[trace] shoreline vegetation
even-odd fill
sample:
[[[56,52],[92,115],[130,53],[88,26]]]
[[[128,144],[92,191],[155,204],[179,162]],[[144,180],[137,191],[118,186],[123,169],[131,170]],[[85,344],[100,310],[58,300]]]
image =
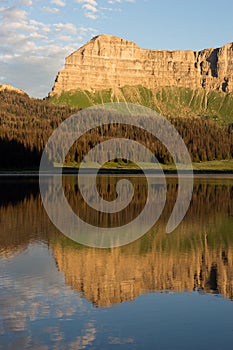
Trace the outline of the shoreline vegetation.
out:
[[[161,169],[164,171],[176,171],[176,164],[164,164],[158,163],[160,164],[152,163],[138,163],[138,165],[132,162],[126,162],[122,160],[112,161],[106,163],[100,168],[106,170],[131,170],[133,171],[143,169],[147,171],[155,171]],[[215,172],[216,171],[233,171],[233,159],[228,160],[217,160],[202,162],[193,162],[192,165],[194,171],[207,171],[207,172],[211,171]],[[80,163],[76,162],[71,162],[64,165],[63,168],[68,169],[77,169],[80,167]],[[84,168],[88,169],[92,168],[95,169],[99,167],[99,163],[91,163],[87,164],[86,163]],[[180,165],[180,170],[187,171],[192,170],[184,166]],[[55,163],[54,168],[63,166],[61,164]]]
[[[99,170],[97,174],[110,175],[142,175],[143,171],[148,174],[155,175],[160,175],[161,171],[166,175],[177,175],[177,172],[175,164],[171,164],[167,165],[165,164],[143,163],[136,164],[131,162],[126,163],[122,160],[117,162],[113,161],[105,163]],[[194,175],[232,175],[233,177],[233,159],[229,160],[210,161],[197,163],[192,163]],[[80,163],[74,163],[76,162],[63,165],[56,162],[52,168],[42,174],[48,174],[55,175],[59,173],[62,167],[62,171],[63,175],[76,174],[79,172]],[[39,175],[39,169],[35,167],[33,168],[12,168],[8,169],[0,168],[0,175],[22,175]],[[86,174],[94,174],[99,167],[99,164],[95,163],[86,163],[82,170]],[[180,167],[181,174],[189,175],[191,169]]]

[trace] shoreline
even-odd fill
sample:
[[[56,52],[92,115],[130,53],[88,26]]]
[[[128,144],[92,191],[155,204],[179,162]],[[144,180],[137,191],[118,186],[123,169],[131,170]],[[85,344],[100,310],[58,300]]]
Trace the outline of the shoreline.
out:
[[[162,177],[161,171],[153,169],[146,169],[143,171],[140,169],[113,169],[109,168],[107,169],[103,168],[99,170],[98,175],[107,176],[119,176],[123,175],[132,176],[142,176],[145,174],[151,176]],[[207,178],[227,178],[233,178],[233,170],[193,170],[194,178],[200,178],[202,177]],[[0,170],[0,177],[39,177],[39,170],[18,170]],[[77,175],[79,172],[79,168],[63,168],[62,175],[66,176],[73,175]],[[60,174],[59,170],[55,168],[50,171],[41,173],[42,176],[55,176]],[[163,170],[163,174],[167,177],[178,177],[177,171],[173,170]],[[85,175],[94,175],[97,169],[93,168],[88,168],[86,169],[82,169],[82,173]],[[190,177],[193,173],[188,170],[181,170],[180,172],[181,176]]]

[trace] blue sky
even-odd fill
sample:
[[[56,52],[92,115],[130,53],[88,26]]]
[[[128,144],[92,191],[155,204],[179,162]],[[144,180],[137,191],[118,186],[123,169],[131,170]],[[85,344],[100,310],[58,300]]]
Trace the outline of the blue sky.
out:
[[[218,1],[200,0],[195,1],[183,0],[83,0],[0,0],[0,84],[7,83],[22,89],[34,97],[45,97],[51,89],[57,73],[63,67],[66,56],[77,49],[94,36],[103,33],[115,35],[135,42],[141,47],[153,49],[188,49],[199,50],[209,47],[218,47],[233,41],[233,0]]]

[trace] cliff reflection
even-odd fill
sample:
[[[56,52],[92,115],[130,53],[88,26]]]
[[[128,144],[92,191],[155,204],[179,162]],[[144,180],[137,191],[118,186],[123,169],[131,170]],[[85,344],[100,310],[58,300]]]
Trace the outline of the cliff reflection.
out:
[[[18,201],[1,202],[0,210],[1,228],[0,242],[1,246],[0,255],[5,258],[20,252],[34,239],[46,242],[51,250],[59,270],[64,273],[66,283],[98,307],[105,307],[117,303],[136,298],[140,294],[150,292],[191,291],[196,290],[202,292],[221,294],[228,298],[233,300],[233,203],[232,198],[233,180],[196,180],[194,190],[192,202],[186,217],[176,231],[169,235],[164,234],[164,229],[176,199],[177,189],[176,179],[168,179],[168,185],[167,202],[160,220],[153,229],[140,239],[126,246],[109,250],[89,248],[79,245],[60,234],[50,222],[43,208],[38,192],[30,195],[20,196]],[[64,177],[64,191],[74,211],[81,213],[87,219],[92,217],[93,222],[102,222],[103,227],[115,223],[121,226],[136,216],[144,206],[147,192],[141,190],[145,185],[142,178],[136,177],[130,178],[136,190],[133,201],[126,209],[119,213],[112,219],[108,216],[99,217],[97,212],[92,213],[81,199],[74,177]],[[120,178],[103,176],[98,179],[98,192],[107,199],[114,199],[114,190],[116,182]],[[159,188],[155,186],[155,194]]]

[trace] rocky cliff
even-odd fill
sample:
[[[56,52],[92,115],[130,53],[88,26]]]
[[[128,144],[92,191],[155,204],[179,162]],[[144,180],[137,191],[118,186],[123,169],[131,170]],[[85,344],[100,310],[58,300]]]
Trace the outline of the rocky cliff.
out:
[[[152,50],[148,50],[140,48],[134,43],[114,36],[106,35],[100,35],[95,37],[79,49],[66,58],[65,68],[58,73],[55,83],[50,96],[59,95],[64,91],[77,90],[77,89],[93,91],[107,89],[111,88],[112,90],[126,86],[134,86],[141,85],[152,90],[162,86],[169,86],[186,87],[194,90],[201,88],[207,91],[213,90],[227,92],[233,92],[233,43],[230,43],[220,48],[210,49],[206,49],[201,51],[181,50],[172,51]]]

